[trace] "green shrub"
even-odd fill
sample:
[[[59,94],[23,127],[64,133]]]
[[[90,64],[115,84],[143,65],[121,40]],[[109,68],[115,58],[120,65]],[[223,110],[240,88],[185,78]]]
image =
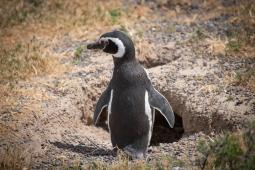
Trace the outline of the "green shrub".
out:
[[[119,9],[113,9],[109,11],[109,15],[110,13],[112,23],[116,23],[121,15],[121,10]]]
[[[78,64],[84,59],[84,55],[83,55],[85,48],[86,47],[82,45],[82,46],[77,47],[74,52],[74,56],[73,61],[74,64]]]
[[[235,85],[239,85],[248,87],[249,89],[255,92],[255,68],[249,68],[244,72],[236,72],[236,74],[234,82]]]
[[[76,59],[80,59],[82,56],[83,51],[84,53],[84,46],[80,46],[76,48],[75,51],[74,56]]]
[[[197,148],[199,152],[203,155],[200,167],[203,169],[228,169],[232,170],[236,169],[245,170],[250,170],[255,169],[255,122],[252,122],[244,131],[236,133],[227,133],[216,138],[216,139],[209,142],[204,141],[200,141]]]

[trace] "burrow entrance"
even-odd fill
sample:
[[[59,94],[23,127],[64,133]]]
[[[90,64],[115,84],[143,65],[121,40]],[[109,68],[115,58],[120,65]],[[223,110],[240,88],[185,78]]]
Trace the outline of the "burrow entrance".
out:
[[[182,136],[184,133],[183,122],[182,117],[176,114],[175,115],[175,123],[174,128],[170,128],[167,122],[163,116],[157,111],[155,113],[155,119],[152,136],[151,141],[151,145],[154,146],[159,145],[159,143],[170,143],[178,141]]]
[[[155,111],[155,119],[151,141],[151,145],[154,146],[159,145],[159,143],[170,143],[178,141],[182,136],[184,134],[183,121],[182,117],[178,115],[175,112],[175,123],[174,128],[170,128],[165,118],[156,110]],[[101,114],[100,119],[98,125],[100,127],[107,131],[108,131],[108,127],[106,121],[107,117],[107,113],[105,108]]]

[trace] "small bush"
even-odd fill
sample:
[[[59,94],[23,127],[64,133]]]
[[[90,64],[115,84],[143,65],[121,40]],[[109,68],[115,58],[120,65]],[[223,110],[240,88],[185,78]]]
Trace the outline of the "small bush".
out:
[[[236,169],[251,170],[255,168],[255,122],[252,122],[243,132],[233,133],[229,133],[220,136],[214,140],[209,142],[201,141],[198,145],[198,151],[203,154],[202,160],[200,165],[202,169],[231,169],[229,170]]]
[[[247,69],[247,71],[241,73],[241,72],[236,73],[235,80],[234,79],[234,84],[237,85],[245,86],[249,88],[253,91],[255,92],[255,68],[249,68],[251,69]]]
[[[226,45],[228,51],[239,52],[243,46],[243,43],[239,40],[237,40],[233,39],[235,40],[230,40]]]
[[[75,59],[79,59],[78,60],[82,58],[82,54],[84,51],[85,47],[84,46],[80,46],[76,48],[74,54]]]
[[[109,15],[110,13],[112,23],[116,23],[121,15],[121,10],[119,9],[113,9],[109,11]]]

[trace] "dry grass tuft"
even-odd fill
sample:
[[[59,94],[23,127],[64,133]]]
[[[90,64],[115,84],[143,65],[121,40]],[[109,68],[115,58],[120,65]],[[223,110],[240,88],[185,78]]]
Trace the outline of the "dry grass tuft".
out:
[[[5,148],[4,148],[1,154],[0,161],[0,169],[6,170],[10,169],[11,170],[21,170],[28,169],[30,166],[31,161],[31,157],[30,157],[28,152],[24,151],[25,150],[17,147],[9,146]]]
[[[137,40],[136,43],[136,48],[138,59],[142,64],[149,65],[153,59],[157,57],[156,55],[155,44],[151,43],[150,42],[146,40],[141,38],[142,39]]]
[[[0,108],[0,113],[2,113],[12,109],[12,107],[16,105],[17,96],[17,92],[14,86],[14,85],[10,84],[12,85],[6,85],[0,84],[0,101],[1,99]]]
[[[169,156],[163,155],[158,155],[158,157],[150,161],[142,160],[131,161],[123,151],[118,151],[117,158],[118,159],[114,162],[110,164],[105,163],[98,161],[100,162],[95,162],[91,164],[87,167],[84,169],[96,169],[103,170],[101,169],[108,170],[123,170],[127,169],[138,170],[143,170],[145,169],[150,170],[159,169],[164,170],[171,169],[175,167],[183,167],[185,166],[183,162],[173,158]]]
[[[226,75],[224,79],[227,84],[243,86],[248,88],[253,92],[255,92],[255,69],[253,68],[249,68],[245,70],[247,71],[237,72],[232,72]]]
[[[170,1],[158,1],[159,5],[161,5],[168,8],[169,12],[166,18],[170,18],[178,23],[190,25],[194,25],[202,21],[206,21],[222,19],[227,25],[232,25],[226,29],[227,35],[224,41],[213,38],[212,37],[209,43],[210,51],[216,55],[224,55],[241,57],[245,57],[254,58],[255,54],[255,28],[255,4],[253,0],[239,1],[229,1],[211,0],[203,1],[199,0],[191,1],[183,0],[179,1],[174,0]],[[197,7],[200,11],[199,15],[197,12],[189,14],[188,12],[192,7]],[[196,43],[197,38],[202,38],[198,36],[200,34],[196,34],[192,38],[192,43]]]
[[[222,41],[224,40],[216,39],[207,39],[207,44],[208,42],[210,52],[216,55],[225,55],[226,53],[226,42]]]
[[[0,28],[10,27],[15,25],[20,24],[23,22],[32,15],[37,15],[38,13],[37,11],[39,10],[41,6],[43,1],[41,0],[14,0],[10,1],[6,0],[3,0],[1,3],[0,18],[1,22],[0,23]]]
[[[2,84],[4,84],[22,79],[26,79],[32,75],[40,75],[45,72],[49,72],[50,71],[49,64],[49,60],[50,60],[48,56],[46,56],[46,53],[42,51],[42,48],[40,42],[36,41],[36,39],[32,39],[29,43],[18,43],[13,47],[10,48],[2,46],[0,48],[0,79]]]
[[[237,1],[229,2],[232,5],[227,5],[223,6],[222,4],[218,4],[218,13],[222,15],[226,15],[234,17],[229,17],[225,22],[229,23],[234,26],[234,27],[227,30],[228,35],[228,39],[225,44],[225,50],[226,54],[228,54],[240,57],[254,57],[255,55],[255,29],[254,31],[255,23],[255,5],[253,1],[254,0],[248,0],[244,1]]]
[[[118,11],[121,6],[119,1],[115,0],[110,1],[106,2],[107,1],[100,0],[96,3],[92,1],[81,1],[75,0],[71,2],[66,0],[63,1],[59,0],[46,1],[38,0],[19,0],[9,1],[5,0],[3,7],[1,11],[1,27],[3,28],[23,23],[29,23],[33,22],[37,24],[38,20],[43,21],[47,21],[53,24],[62,24],[68,21],[70,25],[85,25],[94,24],[95,21],[108,22],[107,20],[112,21],[112,17],[118,17],[122,11]]]
[[[13,46],[7,45],[0,46],[0,101],[1,99],[0,108],[0,112],[6,110],[4,109],[10,110],[16,105],[16,101],[21,94],[20,90],[17,89],[17,83],[22,80],[27,80],[32,77],[39,76],[53,72],[59,68],[57,58],[53,57],[47,50],[40,41],[35,38],[26,43],[25,42],[21,43],[17,43]]]
[[[245,86],[249,88],[254,92],[255,92],[255,68],[250,68],[252,69],[248,69],[246,72],[240,73],[236,73],[235,80],[234,78],[234,83],[237,85]]]
[[[254,28],[255,24],[255,5],[253,0],[248,0],[244,1],[235,1],[235,4],[227,8],[226,14],[227,13],[236,14],[235,17],[230,20],[232,23],[233,24],[243,24],[243,25],[246,30],[248,29],[252,30]]]

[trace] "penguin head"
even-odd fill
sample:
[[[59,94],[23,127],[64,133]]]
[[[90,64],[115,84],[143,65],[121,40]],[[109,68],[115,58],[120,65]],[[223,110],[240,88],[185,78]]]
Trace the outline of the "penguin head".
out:
[[[106,34],[101,35],[99,39],[95,42],[87,45],[87,49],[100,49],[107,53],[112,54],[115,60],[119,60],[134,59],[135,57],[135,50],[134,45],[132,41],[129,37],[129,36],[124,33],[120,31],[115,30],[115,31],[104,33]]]

